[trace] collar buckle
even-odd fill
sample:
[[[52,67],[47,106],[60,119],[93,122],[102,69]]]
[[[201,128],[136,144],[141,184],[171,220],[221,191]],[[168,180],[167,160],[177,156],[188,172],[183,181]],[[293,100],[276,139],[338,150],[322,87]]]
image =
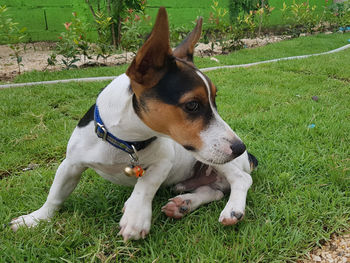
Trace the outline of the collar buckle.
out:
[[[108,136],[107,130],[104,125],[97,122],[96,121],[95,132],[96,134],[105,141],[107,140],[107,134]],[[102,129],[102,133],[101,131]]]
[[[137,166],[139,164],[139,160],[137,151],[134,145],[131,145],[133,152],[129,153],[129,157],[130,155],[132,165]]]

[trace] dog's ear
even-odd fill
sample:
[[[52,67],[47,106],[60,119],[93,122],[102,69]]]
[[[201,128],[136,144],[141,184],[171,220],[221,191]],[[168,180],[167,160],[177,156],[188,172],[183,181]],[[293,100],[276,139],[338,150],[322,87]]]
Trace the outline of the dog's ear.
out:
[[[134,59],[129,67],[126,72],[130,79],[135,82],[145,87],[151,87],[156,84],[159,80],[160,76],[165,70],[172,53],[172,51],[170,47],[169,34],[168,18],[167,13],[164,7],[160,7],[157,16],[155,24],[151,33],[149,37],[137,53]]]
[[[202,17],[198,17],[197,23],[194,29],[173,52],[174,56],[185,60],[191,62],[193,62],[193,57],[195,44],[197,43],[200,38],[202,29],[202,21],[203,21]]]

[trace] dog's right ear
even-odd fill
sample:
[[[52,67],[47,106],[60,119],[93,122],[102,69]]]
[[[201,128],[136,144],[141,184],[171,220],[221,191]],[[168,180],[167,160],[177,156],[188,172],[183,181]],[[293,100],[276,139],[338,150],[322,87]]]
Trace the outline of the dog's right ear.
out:
[[[199,17],[196,25],[192,32],[187,36],[179,46],[177,46],[173,53],[174,56],[185,60],[189,62],[193,63],[193,57],[195,44],[197,43],[200,38],[202,29],[202,21],[203,21],[202,17]]]
[[[169,33],[168,18],[167,13],[164,7],[160,7],[156,20],[155,24],[151,33],[149,37],[143,45],[138,51],[136,56],[129,67],[126,72],[130,79],[138,84],[133,86],[153,87],[157,83],[162,76],[162,73],[165,72],[167,65],[172,53],[170,46]],[[131,86],[136,94],[135,87]]]

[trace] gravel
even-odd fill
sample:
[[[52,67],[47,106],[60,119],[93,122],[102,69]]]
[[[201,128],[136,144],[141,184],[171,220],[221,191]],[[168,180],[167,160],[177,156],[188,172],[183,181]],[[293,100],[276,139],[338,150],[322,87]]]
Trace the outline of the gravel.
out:
[[[342,235],[338,236],[339,235],[333,235],[330,241],[326,242],[322,247],[316,248],[308,254],[308,259],[302,260],[299,262],[308,263],[350,263],[350,233]]]

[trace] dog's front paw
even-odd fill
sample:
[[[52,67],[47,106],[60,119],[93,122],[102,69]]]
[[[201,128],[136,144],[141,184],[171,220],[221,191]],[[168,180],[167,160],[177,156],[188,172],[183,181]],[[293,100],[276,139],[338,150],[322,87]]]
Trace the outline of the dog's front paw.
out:
[[[179,196],[168,200],[170,201],[166,204],[166,205],[162,207],[162,212],[163,212],[169,217],[176,218],[174,219],[179,219],[183,217],[183,216],[191,211],[191,209],[190,204],[191,206],[191,200],[188,199],[184,200]]]
[[[29,227],[27,228],[35,227],[39,222],[40,221],[49,221],[50,217],[44,212],[39,209],[39,210],[33,212],[27,215],[24,215],[17,218],[15,218],[10,222],[10,226],[12,230],[16,232],[17,231],[19,227]]]
[[[219,218],[219,222],[224,225],[226,226],[230,225],[234,225],[236,224],[243,219],[244,215],[244,211],[239,211],[228,209],[224,209],[221,213]]]
[[[119,224],[120,226],[120,230],[119,235],[122,235],[124,242],[131,239],[136,240],[143,238],[143,240],[150,231],[151,221],[152,210],[151,205],[145,204],[141,202],[138,203],[127,201],[123,209],[124,213],[121,219]]]

